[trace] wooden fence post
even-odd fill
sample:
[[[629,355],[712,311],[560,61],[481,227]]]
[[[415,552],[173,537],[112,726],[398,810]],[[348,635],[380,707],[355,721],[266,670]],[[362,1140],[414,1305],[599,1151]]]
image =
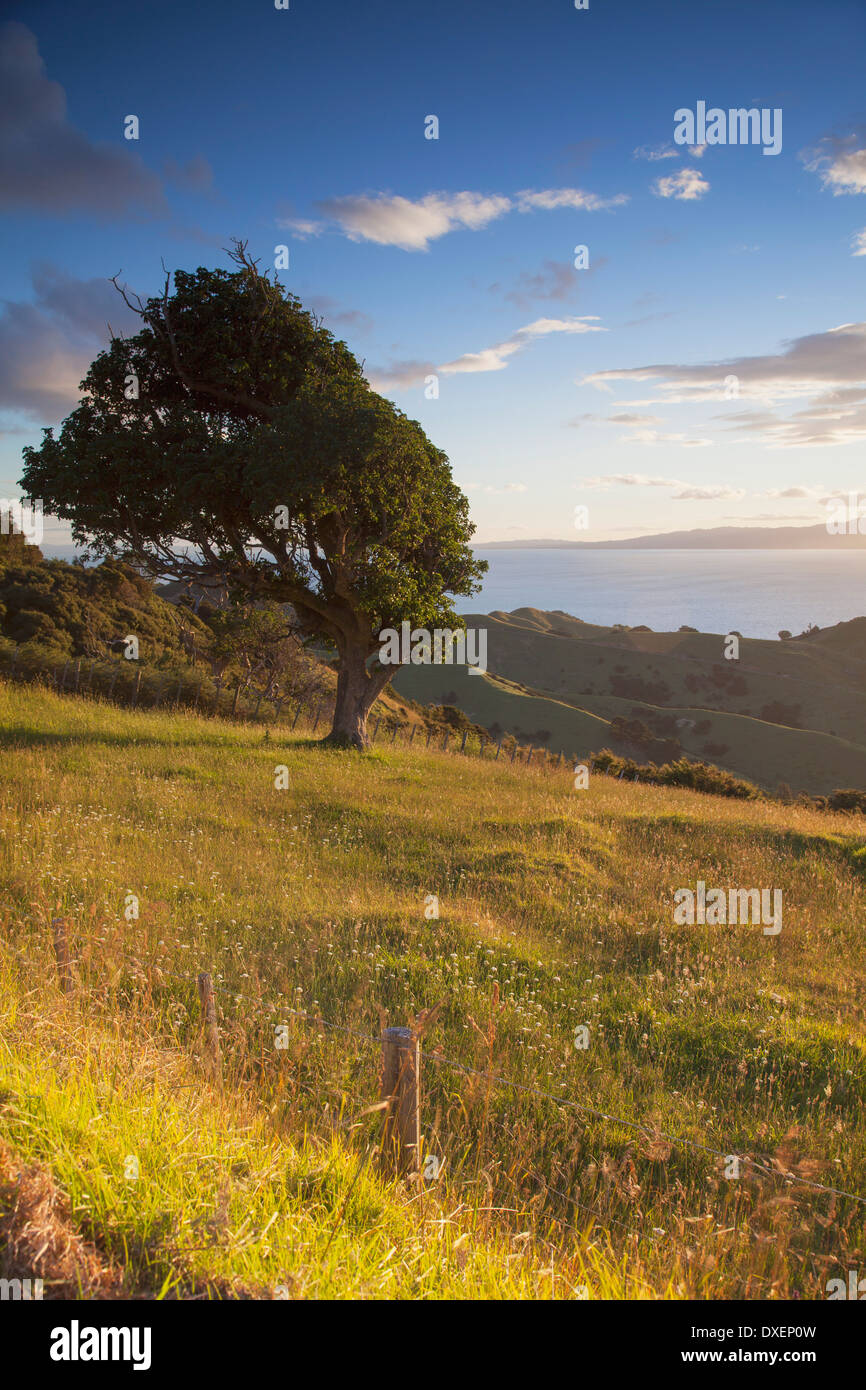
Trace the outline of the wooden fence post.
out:
[[[464,730],[460,750],[461,754],[465,751],[465,747],[468,734],[468,730]]]
[[[200,972],[197,978],[197,985],[202,1013],[207,1063],[215,1079],[221,1082],[221,1054],[214,992],[211,974],[207,972]]]
[[[372,737],[371,743],[375,743],[376,738],[378,733],[379,726],[381,723],[381,715],[377,720]]]
[[[136,679],[132,694],[131,703],[131,707],[135,708],[137,704],[141,681],[141,668],[139,667],[136,675]]]
[[[80,676],[81,660],[80,658],[76,661],[75,672],[75,692],[78,694],[80,682]]]
[[[395,721],[394,730],[392,735],[392,739],[391,741],[392,745],[395,743],[399,726]]]
[[[484,755],[484,751],[486,744],[486,740],[482,737],[480,740],[480,749],[479,756],[483,759]]]
[[[418,726],[413,724],[408,746],[410,749],[414,741],[414,738],[416,734]]]
[[[434,731],[432,727],[428,731],[427,737],[425,745],[425,749],[428,748]]]
[[[442,752],[447,752],[450,739],[450,733],[446,732],[444,739],[443,748]]]
[[[71,993],[73,988],[73,979],[68,940],[67,923],[64,918],[54,918],[52,922],[54,945],[60,988],[63,993]]]
[[[312,732],[315,733],[319,720],[321,713],[322,703],[320,702],[316,710],[315,718],[314,720]]]
[[[515,760],[515,756],[517,751],[517,744],[515,740],[512,750],[511,758],[510,760],[512,764]]]
[[[408,1027],[389,1027],[383,1030],[383,1075],[381,1099],[389,1102],[385,1124],[383,1150],[393,1152],[395,1166],[399,1175],[409,1168],[417,1169],[420,1150],[420,1041]]]
[[[299,702],[298,707],[293,722],[291,726],[292,731],[293,731],[297,723],[303,708],[303,702]]]
[[[500,737],[497,744],[496,755],[494,760],[498,760],[500,754],[502,749],[502,738]]]
[[[236,715],[239,698],[240,697],[241,685],[240,679],[238,679],[235,689],[231,712],[232,716]]]

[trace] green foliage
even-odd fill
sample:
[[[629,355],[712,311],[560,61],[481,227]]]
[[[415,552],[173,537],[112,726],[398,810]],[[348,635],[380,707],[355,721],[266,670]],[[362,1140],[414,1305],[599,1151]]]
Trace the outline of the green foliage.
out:
[[[181,633],[206,634],[206,626],[197,618],[158,597],[149,582],[126,565],[112,560],[92,569],[58,560],[44,560],[0,568],[0,634],[18,644],[32,643],[67,657],[104,656],[110,643],[132,633],[138,637],[141,659],[153,662],[182,651]]]
[[[72,522],[75,539],[104,555],[128,554],[158,573],[182,578],[215,575],[226,579],[235,592],[292,604],[300,628],[343,644],[351,640],[372,654],[378,629],[408,619],[419,626],[457,625],[448,593],[472,593],[485,566],[471,555],[468,501],[454,484],[445,454],[430,443],[420,426],[370,389],[357,362],[278,282],[261,274],[238,243],[234,271],[204,269],[174,274],[174,290],[139,307],[144,327],[131,340],[115,340],[93,363],[84,382],[85,396],[55,436],[49,428],[39,449],[25,449],[24,485],[49,511]],[[131,372],[138,378],[139,398],[126,400],[125,384]]]
[[[653,763],[639,764],[630,759],[621,757],[608,749],[603,749],[593,757],[593,769],[615,777],[621,776],[647,783],[686,788],[725,797],[744,800],[757,799],[760,795],[759,789],[753,784],[711,764],[693,761],[684,757],[660,766]]]

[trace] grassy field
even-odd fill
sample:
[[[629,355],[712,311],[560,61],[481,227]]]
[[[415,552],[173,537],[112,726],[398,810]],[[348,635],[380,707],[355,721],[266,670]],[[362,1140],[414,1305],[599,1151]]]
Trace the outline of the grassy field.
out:
[[[693,632],[659,633],[594,626],[568,615],[523,608],[509,614],[467,615],[467,625],[487,629],[488,675],[468,677],[465,666],[409,666],[398,669],[394,690],[420,702],[448,700],[485,727],[495,725],[557,752],[590,754],[613,744],[608,722],[616,716],[656,719],[665,715],[682,722],[676,731],[686,757],[713,762],[774,792],[780,782],[812,794],[825,794],[839,787],[866,786],[866,617],[792,641],[741,639],[738,660],[726,660],[724,635]],[[786,711],[799,727],[790,727],[777,716]]]
[[[325,750],[307,737],[169,712],[141,712],[0,684],[3,776],[0,786],[0,1233],[7,1267],[93,1296],[250,1297],[823,1297],[826,1281],[866,1261],[865,1206],[815,1185],[866,1195],[866,953],[863,819],[770,802],[740,802],[594,777],[578,792],[570,775],[400,748],[364,756]],[[393,1179],[376,1153],[381,1026],[414,1022],[439,1005],[423,1032],[423,1147],[442,1164],[438,1180]],[[785,923],[777,938],[754,926],[675,926],[673,893],[701,879],[709,886],[781,888]],[[224,1052],[224,1087],[205,1079],[194,975],[214,972]],[[62,914],[70,922],[79,988],[65,998],[56,987],[49,922]],[[740,1178],[725,1177],[730,1154],[744,1155]],[[438,895],[439,919],[424,916],[427,895]],[[574,1046],[578,1027],[589,1028],[589,1048]],[[276,1049],[274,1028],[283,1023],[288,1047]],[[276,790],[276,768],[285,765],[288,787]]]

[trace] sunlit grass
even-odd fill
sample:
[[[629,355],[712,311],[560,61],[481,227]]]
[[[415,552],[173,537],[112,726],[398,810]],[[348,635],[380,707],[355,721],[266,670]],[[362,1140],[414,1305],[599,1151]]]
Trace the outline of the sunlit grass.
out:
[[[595,777],[577,793],[568,766],[556,773],[400,747],[364,757],[324,750],[299,729],[292,736],[167,712],[142,713],[0,686],[4,747],[0,810],[3,933],[17,950],[8,996],[29,1020],[3,1061],[21,1086],[49,1099],[39,1126],[3,1111],[0,1125],[26,1158],[49,1161],[61,1185],[96,1202],[90,1225],[124,1235],[129,1276],[145,1283],[217,1279],[271,1288],[283,1267],[310,1296],[420,1296],[420,1285],[397,1273],[377,1284],[363,1240],[351,1255],[334,1239],[320,1268],[330,1213],[298,1199],[297,1222],[313,1223],[306,1257],[287,1245],[204,1251],[198,1265],[173,1265],[152,1216],[161,1201],[175,1240],[207,1209],[245,1124],[255,1153],[242,1160],[265,1174],[273,1144],[315,1168],[324,1149],[338,1174],[352,1173],[377,1136],[378,1032],[441,1005],[423,1041],[424,1149],[445,1160],[438,1183],[375,1188],[392,1221],[408,1223],[428,1296],[563,1296],[582,1280],[594,1296],[822,1296],[826,1279],[863,1256],[863,1206],[785,1181],[782,1173],[866,1193],[863,820],[774,803],[746,803]],[[115,1141],[101,1122],[64,1148],[55,1142],[70,1083],[52,979],[50,918],[69,918],[82,988],[71,1003],[78,1053],[87,1059],[78,1111],[98,1113],[95,1061],[130,1074],[111,1094]],[[759,927],[674,926],[673,892],[703,879],[708,886],[782,888],[784,931],[766,938]],[[218,987],[227,1084],[222,1109],[208,1093],[171,1093],[170,1077],[197,1064],[198,1008],[194,975],[209,968]],[[168,1188],[159,1200],[141,1181],[111,1205],[94,1191],[94,1165],[117,1165],[125,1115],[132,1144],[156,1143],[156,1117],[165,1111],[167,1136],[146,1167]],[[454,1228],[485,1267],[477,1283],[447,1276],[426,1222],[460,1210]],[[456,1069],[451,1060],[639,1125],[639,1130]],[[280,1181],[262,1180],[248,1232],[288,1206]],[[725,1157],[670,1142],[665,1135],[753,1158],[777,1179],[744,1162],[740,1179],[725,1178]],[[185,1123],[216,1165],[197,1176],[177,1144]],[[136,1046],[152,1058],[147,1082],[134,1069]],[[274,1048],[275,1024],[289,1025],[289,1048]],[[301,1013],[353,1029],[347,1034],[302,1020]],[[576,1026],[589,1026],[590,1048],[575,1048]],[[424,917],[427,894],[439,897],[439,919]],[[275,790],[275,769],[288,767],[288,790]]]

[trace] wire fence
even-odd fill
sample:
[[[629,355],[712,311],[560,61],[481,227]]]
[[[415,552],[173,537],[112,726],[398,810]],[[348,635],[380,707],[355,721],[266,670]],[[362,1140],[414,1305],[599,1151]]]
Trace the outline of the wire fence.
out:
[[[781,1183],[788,1189],[796,1187],[866,1207],[866,1195],[817,1181],[784,1167],[777,1158],[774,1166],[732,1146],[725,1150],[713,1144],[665,1132],[657,1126],[605,1110],[539,1086],[531,1086],[489,1069],[481,1069],[455,1057],[417,1045],[419,1077],[423,1067],[445,1069],[482,1082],[489,1098],[490,1090],[528,1096],[586,1119],[599,1121],[641,1136],[655,1144],[661,1139],[673,1148],[688,1150],[730,1163],[733,1158],[764,1178]],[[249,997],[227,985],[213,982],[209,972],[183,973],[120,951],[115,955],[129,970],[176,981],[197,992],[205,1015],[205,996],[201,983],[236,1005],[244,1003],[270,1014],[276,1020],[291,1019],[322,1034],[331,1032],[379,1050],[389,1029],[378,1035],[303,1009],[292,1008],[282,998],[271,1001]],[[533,1167],[520,1169],[523,1184],[535,1184],[534,1198],[555,1197],[577,1211],[585,1212],[604,1228],[613,1225],[628,1232],[635,1239],[657,1243],[665,1231],[656,1228],[636,1232],[628,1221],[588,1203],[552,1182]],[[74,950],[70,948],[66,919],[53,919],[54,947],[60,986],[67,994],[81,988],[75,973],[84,969],[81,947],[86,942],[100,946],[99,962],[105,962],[105,938],[75,931]],[[572,1224],[547,1210],[533,1214],[563,1230],[573,1229]],[[486,1104],[481,1138],[489,1127],[505,1131],[503,1122],[489,1117]],[[8,940],[3,943],[30,967],[34,958]],[[360,1117],[366,1117],[384,1107],[361,1102]],[[355,1129],[361,1120],[353,1116],[344,1128]],[[479,1179],[455,1183],[459,1187],[477,1186]],[[525,1206],[513,1210],[527,1214]],[[211,1026],[217,1027],[215,1012]]]
[[[17,652],[0,654],[0,676],[23,683],[41,681],[60,693],[106,701],[131,710],[187,711],[207,717],[245,723],[290,733],[300,729],[312,735],[329,727],[334,711],[334,695],[325,691],[281,692],[266,686],[261,690],[240,679],[231,686],[200,671],[178,676],[119,657],[105,660],[80,658],[56,665]],[[368,718],[368,736],[373,746],[460,753],[490,761],[553,770],[581,760],[578,755],[553,754],[544,744],[521,735],[487,733],[468,723],[457,728],[423,715],[403,721],[391,709],[377,711],[375,705]],[[590,767],[591,760],[583,756],[582,762]]]

